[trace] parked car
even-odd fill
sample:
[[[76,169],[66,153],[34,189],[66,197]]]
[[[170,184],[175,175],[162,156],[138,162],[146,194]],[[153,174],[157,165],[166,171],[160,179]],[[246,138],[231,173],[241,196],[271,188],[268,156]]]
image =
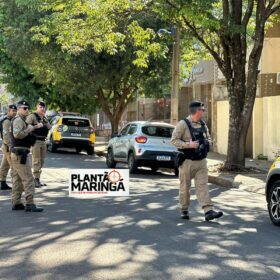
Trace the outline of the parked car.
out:
[[[75,148],[78,153],[85,149],[88,155],[93,155],[94,151],[95,135],[93,127],[89,119],[78,114],[70,113],[61,113],[51,118],[51,123],[52,127],[48,135],[46,143],[49,151],[56,152],[58,148]]]
[[[280,157],[278,157],[273,163],[269,171],[266,182],[266,197],[269,215],[271,220],[275,225],[280,226]]]
[[[162,167],[174,169],[175,173],[178,173],[175,169],[175,158],[177,151],[176,147],[171,144],[171,138],[174,126],[169,124],[158,122],[133,122],[129,123],[123,128],[119,134],[113,136],[111,140],[108,142],[106,163],[109,168],[115,168],[118,162],[127,163],[130,173],[136,172],[138,167],[142,166],[149,167],[155,172],[157,169]]]

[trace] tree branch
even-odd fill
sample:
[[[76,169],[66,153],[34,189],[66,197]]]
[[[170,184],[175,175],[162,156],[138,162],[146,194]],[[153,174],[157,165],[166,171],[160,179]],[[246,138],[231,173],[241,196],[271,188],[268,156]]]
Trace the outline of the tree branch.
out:
[[[242,25],[246,28],[247,28],[248,23],[252,15],[253,10],[254,6],[254,0],[248,0],[248,5],[244,16],[242,21]]]

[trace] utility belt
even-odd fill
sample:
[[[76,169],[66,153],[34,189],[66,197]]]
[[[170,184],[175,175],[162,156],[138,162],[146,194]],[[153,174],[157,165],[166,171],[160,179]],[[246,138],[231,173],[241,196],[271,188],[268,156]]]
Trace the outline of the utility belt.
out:
[[[179,150],[179,151],[176,156],[175,160],[175,164],[176,168],[178,168],[182,165],[184,161],[188,159],[188,160],[197,161],[205,159],[207,156],[207,152],[205,151],[201,152],[197,151],[196,153],[192,153],[192,154],[182,151],[184,150]]]
[[[20,157],[20,164],[26,164],[27,159],[28,155],[30,152],[30,150],[26,148],[13,147],[12,149],[11,147],[11,153],[14,153],[15,155]]]

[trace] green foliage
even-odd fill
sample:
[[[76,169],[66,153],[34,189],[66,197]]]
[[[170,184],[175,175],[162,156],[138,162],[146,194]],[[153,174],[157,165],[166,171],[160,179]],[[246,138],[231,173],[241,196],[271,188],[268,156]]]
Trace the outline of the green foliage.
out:
[[[132,99],[136,92],[144,92],[149,96],[160,95],[169,91],[170,71],[170,39],[160,38],[157,34],[157,30],[163,27],[164,23],[140,0],[128,1],[97,0],[93,1],[62,0],[58,1],[5,0],[1,2],[1,28],[3,32],[0,41],[2,62],[1,71],[7,74],[6,79],[12,92],[34,99],[43,98],[55,108],[65,108],[69,110],[80,110],[84,113],[94,111],[96,107],[103,107],[109,117],[120,117],[128,101]],[[100,91],[106,101],[105,105],[100,98]]]

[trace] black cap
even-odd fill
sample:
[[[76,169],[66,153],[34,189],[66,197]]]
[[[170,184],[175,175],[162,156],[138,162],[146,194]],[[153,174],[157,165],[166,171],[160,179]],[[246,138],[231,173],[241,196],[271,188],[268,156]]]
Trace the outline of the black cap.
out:
[[[17,104],[17,107],[23,107],[21,106],[30,107],[29,103],[23,100],[21,102],[20,100]]]
[[[203,107],[204,105],[205,104],[199,101],[195,100],[196,101],[192,101],[189,105],[189,109]]]
[[[11,105],[9,105],[8,108],[11,109],[17,110],[17,106],[13,104]]]
[[[46,106],[45,102],[41,101],[37,104],[43,107],[47,107]]]

